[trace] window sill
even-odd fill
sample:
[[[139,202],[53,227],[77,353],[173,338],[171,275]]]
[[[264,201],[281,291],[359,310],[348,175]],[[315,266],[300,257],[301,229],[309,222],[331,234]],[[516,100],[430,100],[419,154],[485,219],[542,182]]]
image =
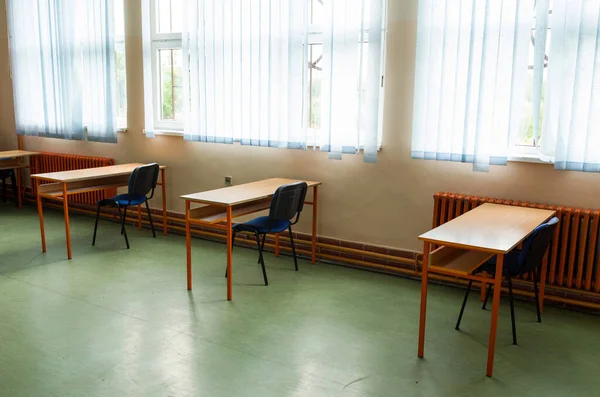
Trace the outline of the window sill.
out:
[[[158,136],[165,136],[178,137],[183,138],[184,134],[184,132],[183,131],[173,130],[159,129],[155,129],[155,135]],[[145,130],[143,130],[143,134],[145,135],[146,134]]]
[[[155,129],[155,136],[162,136],[180,138],[184,138],[184,133],[183,131],[163,129]],[[307,150],[316,150],[320,149],[320,145],[308,144],[307,146]],[[380,152],[382,149],[382,147],[378,147],[377,152]],[[364,148],[360,148],[360,153],[364,152]],[[239,141],[234,141],[234,144],[240,144]],[[142,130],[143,134],[146,134],[145,130]],[[513,161],[511,157],[508,161]],[[519,161],[518,159],[514,161]]]
[[[547,162],[540,159],[539,158],[539,157],[535,155],[520,154],[518,155],[512,155],[508,157],[508,161],[511,162],[521,162],[537,164],[542,164],[550,165],[554,164],[551,162]]]

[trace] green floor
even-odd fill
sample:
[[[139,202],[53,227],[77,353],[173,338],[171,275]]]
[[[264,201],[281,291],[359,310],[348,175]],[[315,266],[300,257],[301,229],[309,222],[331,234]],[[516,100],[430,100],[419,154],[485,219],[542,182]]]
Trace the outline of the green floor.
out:
[[[236,248],[234,255],[234,300],[227,303],[224,273],[225,245],[193,239],[194,291],[185,289],[185,238],[176,235],[152,237],[149,230],[128,229],[132,248],[126,251],[116,223],[101,221],[97,247],[92,247],[93,219],[72,214],[73,260],[67,262],[62,213],[46,210],[47,254],[41,254],[38,217],[31,206],[20,210],[0,203],[0,396],[467,396],[598,396],[600,392],[600,317],[547,307],[542,324],[537,323],[533,304],[517,302],[518,347],[512,345],[507,302],[502,303],[493,379],[484,377],[490,316],[473,299],[465,312],[462,333],[453,330],[462,295],[461,289],[431,285],[425,360],[416,358],[420,283],[416,281],[302,260],[297,273],[290,258],[265,255],[270,285],[264,288],[255,250]]]

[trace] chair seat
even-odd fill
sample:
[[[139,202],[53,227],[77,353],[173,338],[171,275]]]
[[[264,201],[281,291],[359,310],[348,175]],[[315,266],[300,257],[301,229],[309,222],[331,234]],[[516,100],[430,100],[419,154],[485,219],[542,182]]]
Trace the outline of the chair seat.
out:
[[[287,230],[291,223],[289,220],[279,220],[275,221],[271,224],[268,216],[261,216],[263,217],[258,217],[247,222],[236,224],[233,226],[234,230],[239,231],[246,231],[255,232],[257,231],[262,234],[271,232],[278,233]]]
[[[137,195],[124,194],[120,194],[109,199],[102,200],[97,204],[101,206],[108,205],[113,203],[117,203],[121,206],[136,205],[140,205],[146,201],[146,196],[141,194]]]
[[[503,271],[503,275],[508,276],[514,276],[522,274],[523,272],[520,268],[518,262],[519,256],[521,253],[521,251],[516,249],[511,251],[504,256]],[[478,273],[484,271],[491,274],[495,274],[496,266],[496,262],[497,256],[494,256],[485,263],[477,269],[475,273]]]

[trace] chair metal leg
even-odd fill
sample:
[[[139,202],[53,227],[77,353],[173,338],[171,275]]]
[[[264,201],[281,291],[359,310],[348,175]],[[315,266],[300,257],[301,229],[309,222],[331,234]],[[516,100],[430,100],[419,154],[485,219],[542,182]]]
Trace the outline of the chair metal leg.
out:
[[[257,247],[259,251],[259,259],[262,269],[265,286],[268,286],[268,281],[264,262],[260,240],[259,233],[257,233],[259,232],[255,233],[257,245]]]
[[[509,296],[510,303],[511,317],[512,326],[513,344],[517,346],[516,329],[515,323],[514,306],[512,288],[512,277],[508,275]]]
[[[123,215],[121,216],[120,206],[118,204],[117,207],[119,210],[119,215],[122,219],[121,235],[125,234],[124,233],[125,223],[127,210],[127,206],[123,206]]]
[[[156,237],[155,230],[154,228],[152,219],[151,214],[149,207],[148,200],[145,200],[146,207],[149,219],[149,220],[151,227],[154,239]]]
[[[126,217],[127,206],[124,206],[123,211],[122,219],[122,223],[121,234],[125,235],[124,236],[127,248],[128,249],[130,249],[130,247],[127,236],[125,227]],[[119,214],[120,215],[121,215],[120,206],[118,206]]]
[[[235,244],[236,233],[235,228],[232,232],[232,245],[231,250],[233,253],[234,242]],[[226,266],[225,278],[227,278],[228,274],[227,268]]]
[[[266,234],[263,234],[262,242],[260,248],[261,251],[264,251],[264,247],[266,238]],[[259,264],[260,262],[260,257],[259,255],[258,262]]]
[[[535,299],[538,322],[541,323],[541,315],[540,308],[539,295],[536,270],[532,274],[533,282],[534,280],[534,285]]]
[[[455,328],[455,330],[459,330],[460,329],[460,325],[464,311],[468,298],[472,285],[473,280],[469,280],[468,286],[464,297],[460,312],[457,321]]]
[[[288,227],[289,234],[292,250],[295,267],[295,270],[298,271],[297,256],[296,258],[295,244],[293,238],[293,236],[291,226]]]
[[[101,209],[100,205],[97,206],[97,211],[96,215],[94,231],[92,244],[94,247],[96,238],[98,225],[100,213],[100,209]]]
[[[482,306],[482,310],[485,310],[486,308],[487,303],[489,299],[489,297],[491,293],[491,291],[493,284],[489,283],[487,289],[486,294],[484,302]]]

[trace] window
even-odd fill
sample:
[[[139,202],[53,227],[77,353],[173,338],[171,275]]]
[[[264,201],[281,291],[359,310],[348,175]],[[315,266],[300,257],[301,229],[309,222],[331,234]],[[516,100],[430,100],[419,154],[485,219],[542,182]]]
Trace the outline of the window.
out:
[[[600,55],[598,21],[600,17],[600,0],[548,0],[469,2],[458,8],[452,0],[419,0],[412,150],[412,158],[452,161],[473,162],[474,170],[487,171],[490,165],[505,165],[510,156],[533,158],[553,163],[556,169],[592,172],[600,172]]]
[[[183,85],[182,76],[183,70],[182,65],[183,61],[182,56],[182,22],[184,0],[150,0],[151,18],[151,35],[153,82],[154,102],[153,111],[154,125],[156,129],[183,131]]]
[[[325,25],[329,22],[327,19],[326,0],[308,0],[308,68],[307,79],[308,83],[307,126],[309,130],[308,143],[314,142],[315,146],[320,146],[324,144],[325,140],[321,133],[322,105],[323,56],[323,45]],[[358,79],[356,94],[359,101],[365,101],[368,82],[368,67],[360,67],[361,55],[365,58],[369,55],[369,30],[366,26],[362,33],[357,35],[357,60],[359,64],[357,70],[362,70],[362,75]],[[364,1],[364,10],[359,6],[350,9],[355,15],[349,17],[349,19],[359,18],[364,11],[364,20],[367,25],[370,19],[369,11],[371,2]],[[356,123],[360,124],[366,115],[365,108],[361,106],[361,110],[357,116]],[[385,24],[382,24],[383,41],[381,58],[385,59]],[[360,133],[358,147],[363,148],[365,133]],[[381,72],[381,88],[383,92],[383,76]],[[378,148],[381,144],[381,137],[378,137]],[[383,5],[383,13],[387,11],[387,6]]]
[[[522,119],[519,127],[518,134],[512,141],[511,155],[516,158],[525,157],[536,156],[537,152],[541,145],[542,139],[541,135],[543,119],[544,101],[546,92],[547,76],[547,72],[549,64],[549,52],[551,41],[551,30],[552,6],[553,0],[550,0],[550,4],[548,14],[549,21],[546,28],[547,32],[543,68],[543,78],[540,102],[539,130],[536,137],[534,129],[533,115],[534,103],[533,93],[534,85],[534,56],[536,41],[536,20],[535,9],[532,22],[528,60],[527,87]]]
[[[111,2],[97,1],[60,2],[37,0],[7,0],[7,13],[11,66],[17,134],[67,139],[106,142],[116,142],[119,117],[124,127],[126,115],[125,58],[123,0]]]
[[[381,135],[380,120],[386,6],[386,0],[360,0],[349,2],[329,0],[264,0],[242,1],[200,0],[142,0],[144,59],[144,96],[146,113],[145,128],[147,136],[152,137],[155,130],[183,130],[184,139],[198,141],[301,149],[318,146],[339,159],[343,153],[357,153],[364,145],[365,161],[374,161]]]
[[[308,118],[307,122],[310,129],[315,133],[321,129],[321,89],[322,71],[323,49],[323,33],[324,5],[323,0],[309,0],[309,18],[308,53]]]

